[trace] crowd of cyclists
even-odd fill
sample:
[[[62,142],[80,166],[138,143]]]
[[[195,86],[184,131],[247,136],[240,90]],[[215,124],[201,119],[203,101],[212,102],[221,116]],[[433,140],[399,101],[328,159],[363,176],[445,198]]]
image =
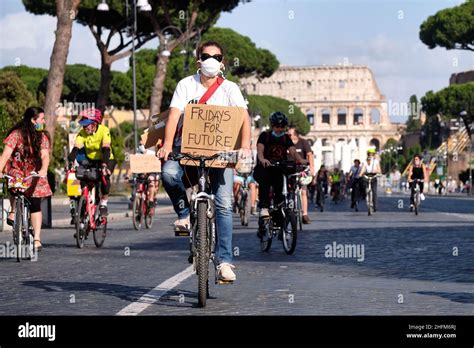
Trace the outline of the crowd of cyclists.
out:
[[[232,213],[238,205],[240,188],[245,183],[250,191],[251,213],[263,219],[269,216],[270,190],[276,205],[283,200],[282,168],[272,165],[290,160],[309,167],[309,173],[301,176],[302,223],[310,224],[309,211],[314,205],[322,210],[324,200],[330,197],[335,204],[350,196],[351,208],[355,207],[357,201],[365,198],[366,176],[374,176],[374,211],[377,211],[377,175],[382,174],[375,148],[369,148],[366,159],[356,159],[348,174],[336,167],[330,170],[323,165],[315,169],[314,155],[308,141],[300,137],[298,129],[290,125],[287,115],[280,111],[275,111],[269,117],[270,128],[259,135],[255,150],[251,151],[250,126],[250,117],[245,117],[242,129],[242,146],[239,150],[239,163],[251,163],[250,175],[243,175],[239,170],[239,164],[235,169],[225,168],[212,168],[210,174],[216,205],[216,224],[219,237],[216,249],[219,277],[233,282],[236,278],[232,261]],[[189,199],[185,190],[191,186],[185,181],[184,168],[179,162],[172,159],[170,154],[179,152],[181,139],[182,115],[188,103],[205,103],[224,106],[237,106],[247,109],[247,105],[237,85],[220,77],[223,67],[224,49],[216,42],[210,41],[201,45],[197,53],[199,70],[197,74],[185,78],[178,83],[170,105],[170,112],[165,131],[163,146],[158,149],[145,149],[142,143],[136,152],[154,154],[162,160],[162,173],[149,173],[144,175],[148,183],[148,207],[155,207],[160,178],[178,217],[174,224],[175,230],[185,230],[191,228]],[[0,159],[0,178],[3,172],[9,175],[26,177],[32,172],[37,172],[40,177],[30,180],[25,195],[29,201],[36,250],[41,250],[41,199],[52,195],[46,176],[51,145],[49,135],[45,128],[45,112],[39,108],[28,108],[24,114],[23,120],[10,130],[4,142],[5,148]],[[78,178],[85,177],[92,168],[102,173],[97,179],[100,188],[99,215],[108,216],[108,202],[111,183],[110,178],[116,164],[111,146],[112,141],[109,129],[102,124],[102,111],[93,108],[82,111],[79,116],[81,129],[75,139],[74,145],[67,159],[67,172],[74,167]],[[421,157],[416,155],[409,170],[412,192],[411,203],[413,204],[414,181],[419,180],[422,194],[424,189],[422,181],[427,181],[427,172]],[[7,222],[13,226],[15,216],[13,200]]]

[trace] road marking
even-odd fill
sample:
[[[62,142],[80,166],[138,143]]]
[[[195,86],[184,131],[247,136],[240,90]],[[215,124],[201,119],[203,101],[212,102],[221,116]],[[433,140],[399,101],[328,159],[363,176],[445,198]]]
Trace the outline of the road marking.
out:
[[[142,312],[146,309],[151,305],[155,303],[164,295],[169,291],[194,274],[193,265],[192,265],[187,268],[174,276],[163,282],[153,289],[141,297],[141,298],[125,307],[115,315],[124,316],[128,315],[130,316],[137,315]]]
[[[474,221],[474,216],[473,214],[469,214],[451,213],[443,213],[444,215],[457,217],[468,220],[473,221]]]

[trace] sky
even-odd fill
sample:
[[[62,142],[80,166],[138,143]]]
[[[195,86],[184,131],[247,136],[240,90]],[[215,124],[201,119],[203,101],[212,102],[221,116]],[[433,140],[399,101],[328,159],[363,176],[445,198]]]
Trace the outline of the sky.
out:
[[[282,65],[300,66],[309,65],[335,65],[345,62],[356,65],[367,65],[372,71],[382,93],[392,105],[407,102],[411,95],[416,94],[419,98],[430,90],[436,91],[448,86],[451,73],[474,69],[474,52],[436,48],[431,50],[419,40],[419,27],[426,18],[442,9],[462,4],[463,0],[254,0],[249,3],[242,3],[230,13],[223,13],[217,23],[218,27],[227,27],[251,38],[258,47],[266,48],[273,52]],[[48,68],[51,52],[54,42],[55,18],[46,15],[38,16],[26,12],[20,0],[0,0],[0,66],[24,64],[36,67]],[[100,56],[94,40],[88,28],[75,23],[67,64],[84,63],[95,67],[100,67]],[[128,69],[128,59],[124,59],[113,64],[113,70],[124,71]],[[158,41],[154,39],[144,47],[156,48]],[[404,117],[391,114],[393,122],[401,121]]]

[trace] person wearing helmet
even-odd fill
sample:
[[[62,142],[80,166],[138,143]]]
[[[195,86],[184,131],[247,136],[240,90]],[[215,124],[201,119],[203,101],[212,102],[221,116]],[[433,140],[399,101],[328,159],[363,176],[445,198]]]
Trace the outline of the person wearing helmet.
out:
[[[363,175],[374,176],[378,174],[381,174],[381,169],[380,164],[377,158],[375,158],[376,150],[372,147],[367,150],[367,160],[362,164],[362,168],[360,173],[360,177],[365,176]],[[372,180],[373,198],[373,205],[374,213],[377,209],[377,180],[376,178]],[[366,190],[367,182],[363,180],[363,193]]]
[[[309,163],[297,153],[294,145],[287,133],[285,131],[288,124],[288,118],[283,112],[273,112],[270,117],[271,130],[262,132],[259,137],[257,143],[257,165],[254,171],[254,177],[259,185],[259,197],[260,217],[263,218],[269,217],[269,213],[268,209],[270,204],[270,200],[269,193],[272,186],[275,194],[275,204],[281,203],[283,199],[282,191],[283,191],[282,183],[281,168],[271,166],[272,162],[277,162],[287,160],[287,151],[293,159],[303,164]]]
[[[314,173],[314,161],[313,152],[310,145],[308,141],[300,137],[298,130],[294,126],[290,126],[288,131],[288,135],[289,135],[296,149],[296,152],[309,162],[310,170],[309,175],[301,178],[302,187],[301,193],[302,207],[303,215],[302,220],[304,224],[309,224],[310,220],[308,214],[308,186],[312,181]]]
[[[113,155],[111,151],[111,137],[109,129],[105,126],[101,124],[102,120],[102,113],[98,108],[87,109],[80,113],[81,121],[80,119],[79,124],[82,128],[76,137],[73,149],[68,157],[69,163],[73,163],[81,149],[84,149],[85,155],[85,159],[79,163],[80,166],[92,168],[101,168],[105,178],[105,185],[100,179],[101,200],[99,206],[99,211],[102,216],[107,216],[108,212],[107,205],[110,188],[110,176],[114,169],[115,163]],[[83,186],[82,181],[80,186]]]

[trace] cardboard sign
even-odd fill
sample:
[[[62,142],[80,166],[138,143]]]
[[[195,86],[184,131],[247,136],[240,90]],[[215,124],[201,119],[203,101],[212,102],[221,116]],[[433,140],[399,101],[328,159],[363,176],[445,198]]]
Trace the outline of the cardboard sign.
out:
[[[238,150],[241,145],[241,130],[244,119],[248,114],[246,109],[238,107],[231,107],[217,106],[202,104],[187,104],[185,111],[183,124],[181,152],[186,153],[190,153],[194,155],[209,156],[219,152],[225,152]],[[230,167],[235,167],[235,161],[230,162],[215,160],[207,165],[217,168]],[[195,161],[184,160],[180,163],[188,165],[199,165]]]
[[[154,115],[151,117],[152,121],[152,126],[148,129],[145,132],[141,137],[145,148],[150,148],[159,145],[164,141],[165,133],[165,129],[166,123],[168,119],[169,114],[169,110],[166,110],[158,115]]]
[[[131,172],[136,174],[161,172],[161,161],[155,155],[145,154],[131,154],[130,157],[130,168]]]

